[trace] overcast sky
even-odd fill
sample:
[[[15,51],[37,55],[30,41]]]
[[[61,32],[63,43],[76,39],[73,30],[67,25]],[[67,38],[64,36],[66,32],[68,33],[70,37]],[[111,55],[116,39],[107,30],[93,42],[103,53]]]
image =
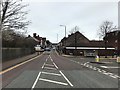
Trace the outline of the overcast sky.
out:
[[[56,3],[55,0],[51,0],[51,2],[47,0],[25,0],[29,5],[26,9],[30,10],[28,15],[27,16],[28,19],[32,21],[32,22],[28,27],[28,34],[33,35],[31,34],[36,33],[42,37],[45,37],[52,42],[57,42],[57,33],[58,35],[58,42],[65,36],[64,27],[60,27],[59,25],[66,25],[67,29],[67,34],[68,36],[69,32],[73,27],[77,26],[81,27],[79,31],[83,33],[87,38],[91,40],[95,39],[98,40],[99,38],[97,35],[97,31],[99,27],[103,21],[107,20],[112,21],[116,26],[118,23],[118,4],[117,0],[104,0],[104,2],[99,2],[102,0],[93,0],[88,2],[88,0],[85,0],[85,2],[76,0],[71,0],[71,2],[67,0],[56,0]]]

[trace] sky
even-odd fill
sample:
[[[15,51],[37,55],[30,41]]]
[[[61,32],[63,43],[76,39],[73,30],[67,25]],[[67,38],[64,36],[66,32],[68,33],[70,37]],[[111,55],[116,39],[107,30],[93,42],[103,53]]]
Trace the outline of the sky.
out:
[[[86,1],[78,0],[23,0],[26,2],[23,2],[28,4],[30,5],[26,8],[29,10],[29,15],[28,13],[27,18],[29,21],[30,19],[32,23],[28,26],[28,34],[30,34],[32,36],[33,33],[37,33],[38,35],[42,37],[46,37],[49,40],[54,43],[59,42],[65,35],[65,28],[59,25],[66,25],[67,35],[68,36],[70,30],[74,28],[76,26],[77,26],[81,29],[79,31],[84,35],[90,40],[99,40],[99,38],[97,34],[99,27],[102,23],[104,21],[109,20],[107,21],[111,21],[115,24],[113,25],[118,25],[118,0],[103,0],[105,1],[97,0],[84,0]],[[57,38],[58,35],[58,40]]]

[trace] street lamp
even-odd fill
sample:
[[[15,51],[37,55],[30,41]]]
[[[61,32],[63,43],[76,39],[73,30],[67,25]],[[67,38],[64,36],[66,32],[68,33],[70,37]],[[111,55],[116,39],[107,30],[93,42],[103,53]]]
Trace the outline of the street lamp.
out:
[[[65,28],[65,44],[64,42],[65,50],[65,55],[66,53],[66,25],[59,25]]]
[[[65,39],[66,37],[66,25],[59,25],[62,26],[65,28]]]

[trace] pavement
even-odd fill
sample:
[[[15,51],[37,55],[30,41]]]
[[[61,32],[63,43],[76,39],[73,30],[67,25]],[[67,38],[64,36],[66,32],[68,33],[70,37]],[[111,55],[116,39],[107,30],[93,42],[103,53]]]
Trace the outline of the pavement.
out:
[[[39,54],[36,53],[35,53],[21,57],[11,60],[7,61],[2,63],[2,70],[4,70],[10,67],[20,63],[24,61],[29,60],[29,59],[37,56]]]
[[[38,56],[31,59],[27,62],[20,64],[16,66],[16,65],[9,69],[8,69],[5,71],[0,72],[2,76],[3,82],[3,90],[6,89],[15,88],[13,89],[22,88],[20,89],[27,88],[33,90],[33,89],[50,88],[63,88],[63,89],[67,88],[74,89],[78,88],[82,90],[87,90],[85,89],[92,90],[103,90],[101,89],[110,90],[118,90],[119,86],[119,80],[120,82],[119,76],[120,75],[115,72],[112,72],[112,74],[108,73],[110,72],[108,68],[101,67],[101,64],[91,63],[91,61],[94,61],[94,58],[87,58],[71,57],[67,57],[59,55],[56,51],[51,51],[50,54],[46,53],[44,53]],[[117,64],[112,64],[113,66]],[[106,69],[108,70],[103,70]]]

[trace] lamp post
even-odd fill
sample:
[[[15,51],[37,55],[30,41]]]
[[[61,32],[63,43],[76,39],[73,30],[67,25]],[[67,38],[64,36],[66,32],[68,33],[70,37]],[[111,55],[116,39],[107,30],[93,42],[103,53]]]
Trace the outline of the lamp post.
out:
[[[64,43],[65,49],[65,55],[66,53],[66,25],[59,25],[65,28],[65,39]]]
[[[62,26],[65,28],[65,38],[66,36],[66,25],[59,25]]]

